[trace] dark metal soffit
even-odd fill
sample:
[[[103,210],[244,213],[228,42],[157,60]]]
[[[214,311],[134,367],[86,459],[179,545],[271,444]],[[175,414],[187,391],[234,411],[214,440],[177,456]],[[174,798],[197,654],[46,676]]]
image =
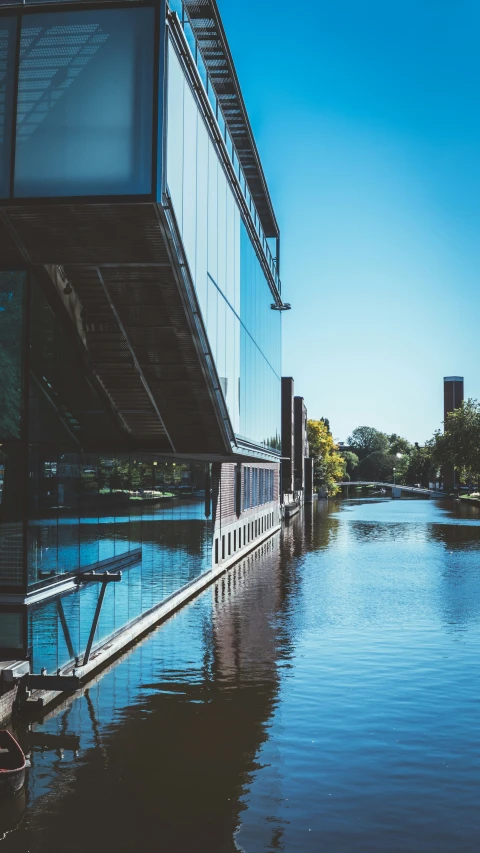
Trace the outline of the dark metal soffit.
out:
[[[266,237],[279,237],[279,230],[261,163],[235,69],[234,64],[218,9],[216,0],[183,0],[184,6],[196,37],[205,64],[238,155]]]

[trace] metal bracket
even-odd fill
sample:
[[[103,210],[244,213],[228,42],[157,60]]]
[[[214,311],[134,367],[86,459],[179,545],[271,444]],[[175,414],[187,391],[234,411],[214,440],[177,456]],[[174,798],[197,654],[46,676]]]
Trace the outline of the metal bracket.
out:
[[[62,602],[60,597],[57,602],[57,608],[61,623],[63,632],[69,655],[73,659],[77,662],[77,657],[74,650],[68,625],[65,615]]]
[[[97,582],[103,583],[114,582],[120,582],[122,579],[122,571],[112,572],[95,572],[93,569],[82,573],[76,577],[76,583]]]
[[[24,676],[21,680],[21,684],[29,690],[48,690],[60,692],[68,691],[74,692],[80,689],[80,677],[76,675],[59,675],[61,674],[50,675],[44,673],[40,674],[31,674]]]
[[[110,572],[98,573],[93,571],[82,574],[82,581],[101,582],[102,584],[95,612],[89,637],[82,665],[86,665],[89,661],[91,652],[102,606],[107,586],[109,582],[120,582],[122,577],[122,572],[108,573]]]

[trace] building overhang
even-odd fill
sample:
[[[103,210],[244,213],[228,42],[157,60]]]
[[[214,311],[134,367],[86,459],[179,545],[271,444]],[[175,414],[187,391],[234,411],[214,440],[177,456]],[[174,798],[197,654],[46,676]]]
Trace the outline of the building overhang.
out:
[[[85,351],[85,364],[104,390],[123,425],[126,445],[157,452],[221,454],[231,458],[234,436],[194,289],[186,266],[182,264],[174,245],[178,240],[162,207],[154,203],[88,204],[79,199],[55,204],[38,201],[0,207],[0,214],[7,236],[13,239],[25,264],[37,271],[37,278],[48,299],[54,302],[55,313],[64,313],[60,300],[75,298],[78,302],[76,321],[64,316],[70,333]],[[46,286],[47,268],[63,276],[67,284],[62,293]],[[88,449],[95,446],[94,435]]]
[[[279,238],[279,230],[263,170],[227,39],[217,6],[216,0],[182,0],[200,49],[202,56],[231,135],[266,237]]]

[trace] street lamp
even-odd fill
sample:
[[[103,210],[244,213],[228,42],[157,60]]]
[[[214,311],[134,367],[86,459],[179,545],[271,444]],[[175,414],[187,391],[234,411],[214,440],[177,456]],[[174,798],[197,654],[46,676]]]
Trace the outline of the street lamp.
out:
[[[393,470],[393,483],[395,486],[396,482],[395,478],[396,476],[396,468],[394,465]],[[396,458],[400,459],[401,457],[402,459],[403,454],[399,453],[396,453]]]

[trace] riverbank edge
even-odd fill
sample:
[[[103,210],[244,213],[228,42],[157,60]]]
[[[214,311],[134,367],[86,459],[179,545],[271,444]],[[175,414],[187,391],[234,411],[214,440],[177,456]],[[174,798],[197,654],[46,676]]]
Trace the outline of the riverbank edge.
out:
[[[197,596],[234,565],[256,550],[266,541],[281,531],[281,522],[271,528],[240,552],[225,560],[217,567],[210,569],[181,588],[111,636],[94,651],[88,664],[76,668],[76,674],[80,677],[82,689],[93,676],[97,674],[130,646],[134,645],[144,635],[156,627]],[[26,703],[27,712],[33,717],[49,705],[60,701],[68,693],[55,691],[34,691]],[[17,687],[0,696],[0,725],[5,725],[10,721],[17,694]],[[71,675],[74,669],[74,665],[70,664],[60,670],[60,675]],[[25,661],[9,662],[11,666],[20,665]]]

